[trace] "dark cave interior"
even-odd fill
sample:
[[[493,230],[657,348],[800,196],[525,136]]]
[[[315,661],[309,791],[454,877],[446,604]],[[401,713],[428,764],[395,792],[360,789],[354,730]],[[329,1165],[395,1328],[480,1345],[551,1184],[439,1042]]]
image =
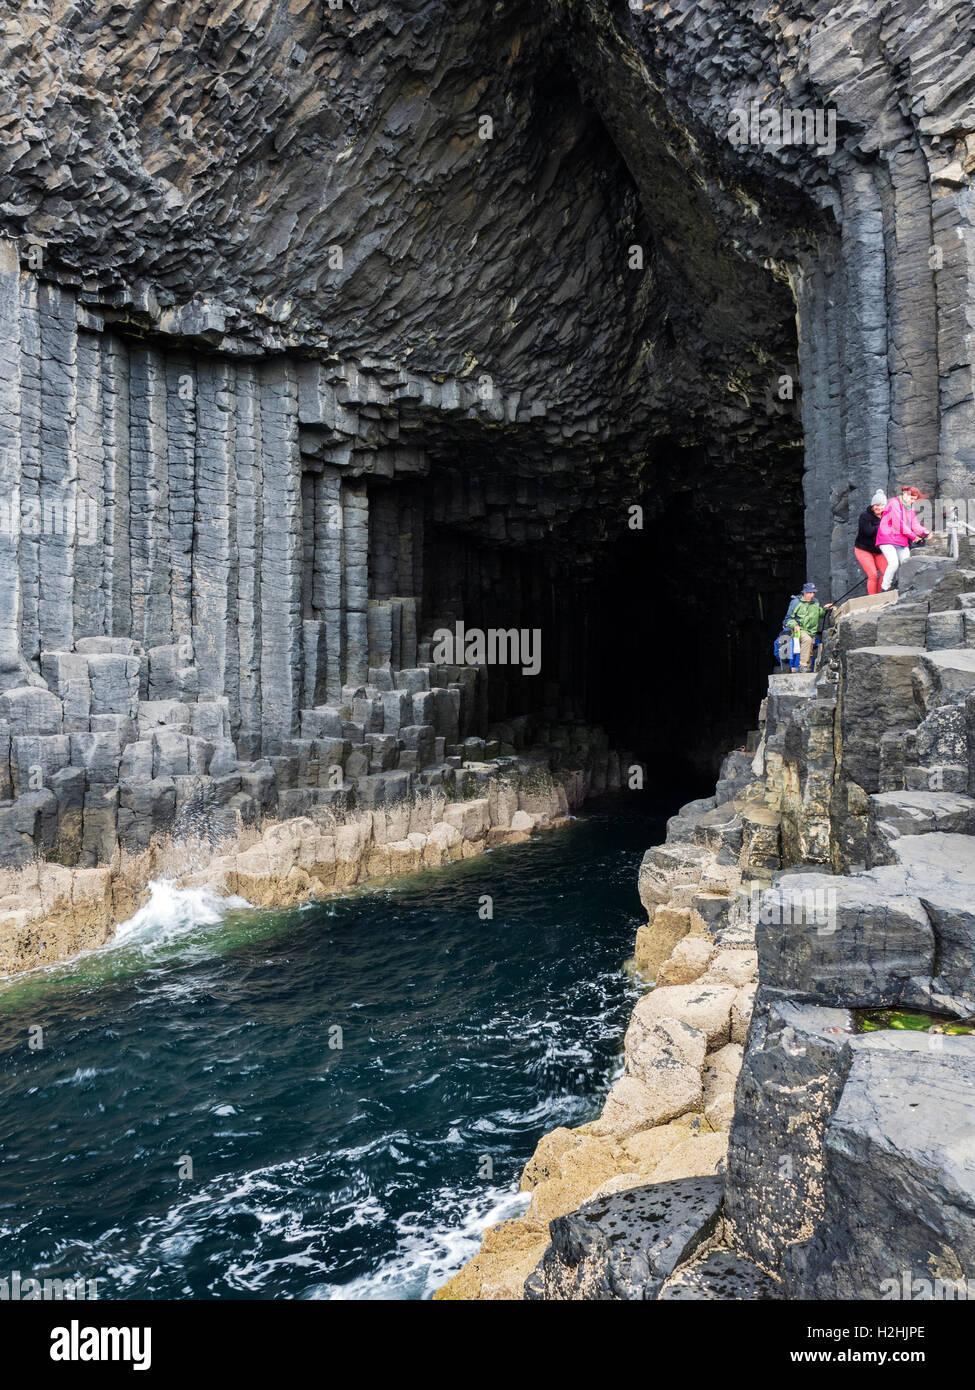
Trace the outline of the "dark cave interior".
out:
[[[605,728],[616,746],[628,748],[661,777],[711,774],[724,752],[742,742],[763,694],[778,620],[803,576],[801,449],[796,442],[756,465],[754,451],[737,460],[667,441],[655,442],[653,457],[628,495],[623,484],[610,496],[566,518],[544,476],[435,466],[428,478],[408,483],[370,482],[370,597],[410,591],[422,593],[422,631],[463,622],[467,629],[538,629],[543,662],[537,676],[512,665],[488,666],[488,718],[493,721],[526,712],[544,719],[582,719]],[[409,513],[407,526],[397,527],[401,507]]]

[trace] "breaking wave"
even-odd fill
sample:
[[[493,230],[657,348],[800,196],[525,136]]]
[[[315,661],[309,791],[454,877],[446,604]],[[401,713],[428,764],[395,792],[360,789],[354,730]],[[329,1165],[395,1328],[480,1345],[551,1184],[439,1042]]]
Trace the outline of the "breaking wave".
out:
[[[208,888],[181,888],[167,880],[157,880],[149,883],[150,900],[130,918],[118,926],[110,944],[121,945],[150,941],[172,941],[197,927],[219,923],[230,911],[250,908],[251,904],[241,897],[220,895]]]

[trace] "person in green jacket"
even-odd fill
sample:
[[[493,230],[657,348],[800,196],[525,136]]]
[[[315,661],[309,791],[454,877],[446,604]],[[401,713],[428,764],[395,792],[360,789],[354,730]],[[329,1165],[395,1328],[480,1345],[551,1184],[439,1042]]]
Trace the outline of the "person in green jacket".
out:
[[[832,608],[833,604],[820,605],[816,600],[816,586],[808,581],[802,588],[800,601],[796,607],[786,625],[787,630],[799,640],[798,663],[794,652],[791,666],[801,672],[809,672],[811,668],[814,645],[827,610]]]

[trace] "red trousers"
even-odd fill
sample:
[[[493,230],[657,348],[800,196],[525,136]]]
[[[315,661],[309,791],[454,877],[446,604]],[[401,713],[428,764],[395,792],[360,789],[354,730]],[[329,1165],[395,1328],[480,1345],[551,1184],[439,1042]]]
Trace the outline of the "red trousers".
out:
[[[854,552],[857,561],[867,576],[867,594],[875,594],[880,592],[880,586],[887,567],[887,561],[883,555],[876,555],[855,547]]]

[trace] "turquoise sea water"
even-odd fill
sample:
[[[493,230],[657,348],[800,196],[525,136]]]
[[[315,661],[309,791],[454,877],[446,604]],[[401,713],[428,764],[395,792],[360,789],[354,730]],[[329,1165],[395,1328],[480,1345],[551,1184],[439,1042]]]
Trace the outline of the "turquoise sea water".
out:
[[[621,1038],[636,991],[622,968],[642,916],[635,885],[643,849],[661,838],[668,805],[632,794],[599,804],[564,829],[472,860],[297,911],[270,914],[157,884],[151,902],[108,947],[0,986],[0,1276],[98,1278],[101,1298],[426,1298],[476,1249],[482,1227],[525,1208],[517,1179],[540,1134],[559,1124],[578,1124],[596,1113],[616,1068]]]

